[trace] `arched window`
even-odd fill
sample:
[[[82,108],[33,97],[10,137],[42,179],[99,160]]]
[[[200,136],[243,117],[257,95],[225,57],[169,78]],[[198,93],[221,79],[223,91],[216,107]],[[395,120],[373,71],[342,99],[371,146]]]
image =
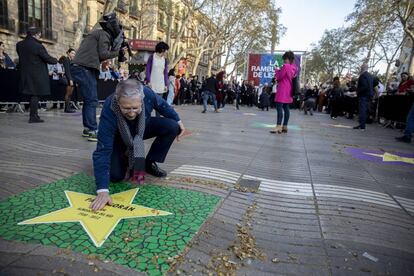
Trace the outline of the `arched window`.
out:
[[[24,35],[29,27],[34,26],[41,28],[42,32],[42,37],[47,38],[45,39],[55,40],[56,38],[52,31],[52,9],[51,0],[18,0],[19,20],[19,33]]]

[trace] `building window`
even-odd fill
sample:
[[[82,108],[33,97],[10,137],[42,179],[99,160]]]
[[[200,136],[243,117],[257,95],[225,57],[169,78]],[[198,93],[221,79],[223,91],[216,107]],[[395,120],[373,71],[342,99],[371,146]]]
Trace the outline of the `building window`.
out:
[[[56,32],[52,32],[52,13],[51,0],[19,0],[18,4],[19,14],[19,34],[25,34],[28,28],[33,26],[41,28],[42,36],[43,37],[50,40],[57,40]]]
[[[131,29],[129,31],[129,38],[132,39],[136,39],[137,37],[137,28],[135,26],[131,26]]]
[[[161,10],[158,14],[158,27],[159,29],[163,29],[165,25],[164,13]]]
[[[10,20],[8,17],[8,9],[7,0],[0,0],[0,28],[6,29],[12,31],[16,30],[15,29],[14,24],[14,20]]]

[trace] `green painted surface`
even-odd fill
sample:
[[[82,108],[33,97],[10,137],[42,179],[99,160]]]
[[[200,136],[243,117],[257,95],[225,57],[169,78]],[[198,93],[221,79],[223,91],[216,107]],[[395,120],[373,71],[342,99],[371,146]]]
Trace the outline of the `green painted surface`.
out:
[[[150,185],[141,186],[139,192],[132,203],[170,212],[175,215],[161,217],[139,218],[121,220],[102,247],[96,248],[79,223],[61,223],[30,225],[17,225],[18,222],[58,210],[69,206],[64,190],[93,194],[95,193],[94,179],[83,174],[79,174],[74,176],[54,182],[9,198],[0,203],[0,237],[6,239],[46,245],[52,245],[87,254],[92,254],[102,260],[109,260],[151,275],[163,275],[169,270],[168,258],[180,254],[185,247],[205,220],[214,210],[220,198],[215,196],[193,191]],[[123,182],[109,185],[111,194],[131,189],[130,184]]]
[[[276,127],[276,125],[274,124],[269,124],[256,122],[252,124],[252,127],[259,128],[267,128],[272,129]],[[302,130],[302,127],[297,125],[288,125],[288,130],[291,130],[298,131]]]

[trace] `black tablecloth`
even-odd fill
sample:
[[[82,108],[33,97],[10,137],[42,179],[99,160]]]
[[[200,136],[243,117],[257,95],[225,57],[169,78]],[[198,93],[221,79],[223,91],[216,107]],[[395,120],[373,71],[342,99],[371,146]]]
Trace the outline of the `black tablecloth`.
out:
[[[27,95],[23,95],[19,93],[19,70],[6,70],[0,69],[0,102],[25,102],[29,101],[29,97]],[[58,81],[50,79],[51,94],[47,96],[40,97],[40,101],[64,101],[65,90],[65,86],[59,85]],[[102,80],[97,80],[97,90],[98,100],[103,101],[110,95],[115,91],[116,86],[118,82],[110,80],[106,81]],[[76,88],[75,88],[72,99],[75,101],[82,101],[82,96],[78,93]]]
[[[409,111],[412,105],[413,101],[413,96],[386,95],[388,96],[383,96],[379,98],[379,116],[386,119],[398,122],[405,122]]]

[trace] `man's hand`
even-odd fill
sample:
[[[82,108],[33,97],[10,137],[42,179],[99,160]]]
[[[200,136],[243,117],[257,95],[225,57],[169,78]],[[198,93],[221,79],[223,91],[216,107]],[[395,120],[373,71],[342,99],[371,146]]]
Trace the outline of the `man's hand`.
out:
[[[164,92],[167,92],[168,90],[167,86],[164,87]]]
[[[152,87],[151,82],[150,84],[148,81],[147,86],[152,89]]]
[[[74,84],[72,80],[70,80],[69,83],[70,86],[74,86]]]
[[[108,205],[112,205],[112,200],[108,192],[100,192],[92,203],[91,202],[90,208],[94,211],[98,211],[105,207],[108,203]]]
[[[178,136],[177,137],[177,141],[180,141],[180,138],[184,135],[185,129],[185,128],[182,122],[180,121],[178,124],[180,128],[180,132]]]

